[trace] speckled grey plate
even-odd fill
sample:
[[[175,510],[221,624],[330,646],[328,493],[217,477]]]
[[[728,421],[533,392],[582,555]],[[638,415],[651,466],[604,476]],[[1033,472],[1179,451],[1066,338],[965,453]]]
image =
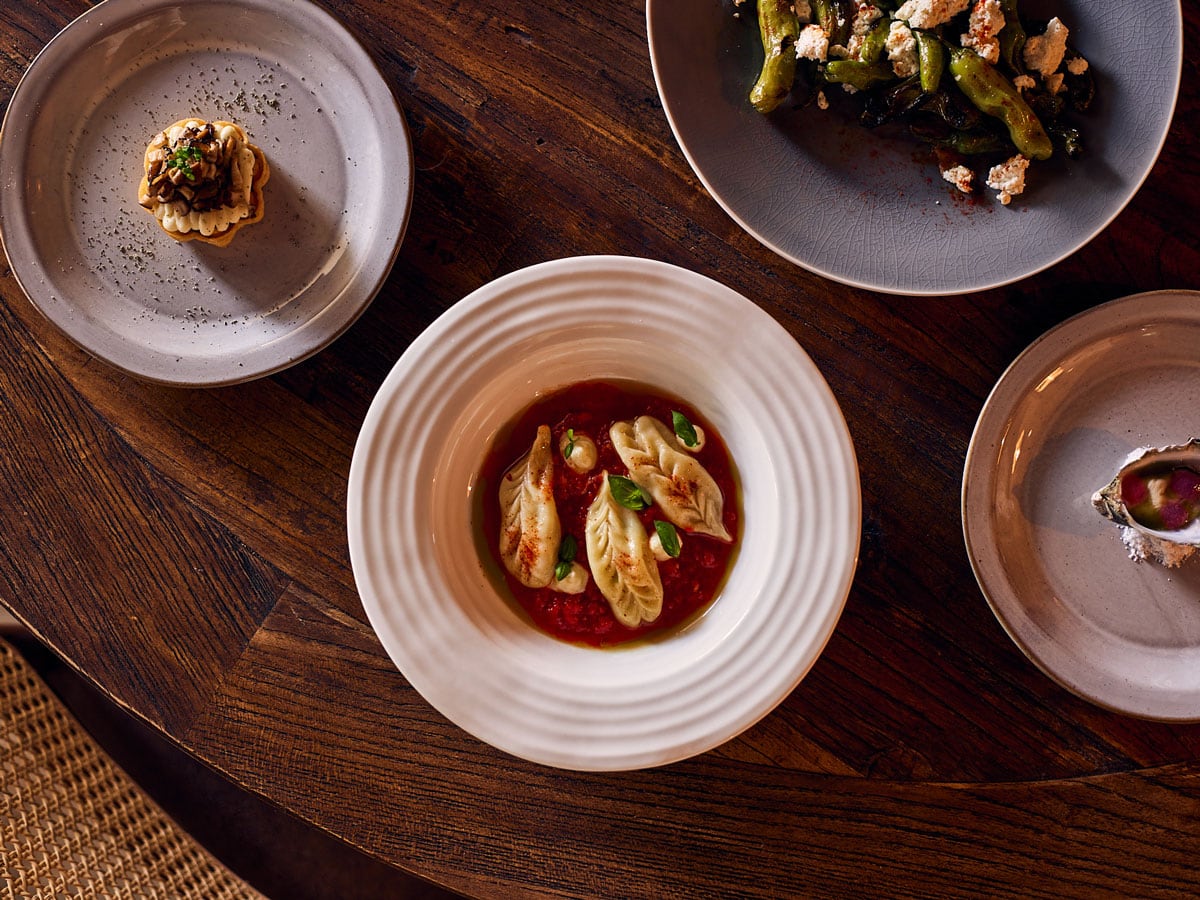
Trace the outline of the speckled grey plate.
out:
[[[1157,291],[1112,301],[1074,317],[1043,335],[1019,356],[997,382],[979,417],[964,466],[962,512],[966,545],[977,579],[998,620],[1030,659],[1062,685],[1096,704],[1127,714],[1169,721],[1200,721],[1200,560],[1191,558],[1175,569],[1129,559],[1117,528],[1093,509],[1090,496],[1110,481],[1128,453],[1136,447],[1178,444],[1200,434],[1200,409],[1195,402],[1200,381],[1200,291]]]
[[[350,326],[375,296],[391,268],[409,218],[413,167],[410,138],[395,98],[362,46],[330,15],[306,0],[105,0],[65,28],[35,59],[12,97],[0,141],[0,227],[11,266],[33,304],[82,347],[120,369],[155,382],[206,387],[244,381],[284,368],[318,351]],[[236,121],[265,152],[271,165],[263,222],[242,229],[227,248],[172,241],[135,199],[145,145],[157,131],[186,116]]]
[[[912,142],[880,138],[834,110],[782,109],[765,118],[746,100],[762,55],[754,15],[733,18],[733,0],[647,0],[649,48],[659,93],[677,141],[707,190],[742,228],[778,254],[822,276],[869,289],[908,294],[964,293],[1005,284],[1033,274],[1070,255],[1104,229],[1134,195],[1154,164],[1166,135],[1177,96],[1182,64],[1182,18],[1179,0],[1146,0],[1133,15],[1128,4],[1114,0],[1059,0],[1022,4],[1044,15],[1058,14],[1071,29],[1071,38],[1097,73],[1098,100],[1081,124],[1089,153],[1077,162],[1053,160],[1030,168],[1028,190],[1007,208],[993,202],[991,191],[982,201],[964,202]]]

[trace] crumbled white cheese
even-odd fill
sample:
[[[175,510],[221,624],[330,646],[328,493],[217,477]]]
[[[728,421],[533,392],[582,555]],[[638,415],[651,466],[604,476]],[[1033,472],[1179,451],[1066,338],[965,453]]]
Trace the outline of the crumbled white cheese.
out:
[[[931,29],[948,21],[966,9],[970,5],[970,0],[906,0],[895,13],[894,17],[907,22],[910,27],[921,29]]]
[[[794,0],[793,5],[793,10],[801,24],[805,24],[811,22],[813,18],[812,8],[809,0]]]
[[[1069,31],[1059,18],[1055,17],[1050,20],[1043,35],[1035,35],[1028,38],[1024,46],[1023,57],[1026,67],[1046,76],[1056,72],[1063,60]]]
[[[1019,90],[1032,89],[1036,87],[1036,80],[1027,75],[1018,75],[1013,80],[1014,86]]]
[[[827,59],[829,46],[828,41],[828,36],[820,25],[810,24],[801,29],[795,43],[796,58],[823,61]]]
[[[1059,72],[1044,76],[1044,80],[1047,91],[1051,94],[1057,94],[1063,89],[1064,73]]]
[[[885,45],[888,57],[892,64],[893,71],[899,78],[905,78],[917,73],[919,69],[918,53],[916,40],[909,27],[901,21],[891,21]]]
[[[1004,162],[992,167],[989,171],[986,182],[987,186],[998,191],[997,199],[1004,205],[1008,205],[1013,197],[1022,193],[1025,188],[1025,173],[1030,163],[1029,159],[1019,153]]]
[[[1077,56],[1068,61],[1066,67],[1068,72],[1073,75],[1081,75],[1088,70],[1089,64],[1087,60],[1081,56]]]
[[[976,0],[971,10],[968,32],[961,36],[962,46],[973,50],[980,56],[990,63],[995,64],[999,61],[1000,47],[998,37],[1005,24],[1003,11],[998,0]]]
[[[863,0],[858,0],[855,10],[855,16],[852,22],[851,35],[846,45],[847,57],[856,60],[861,58],[861,52],[865,37],[874,23],[882,17],[882,10]]]
[[[960,164],[942,171],[942,175],[943,179],[952,184],[960,191],[964,193],[971,193],[973,190],[974,172],[969,168]]]
[[[870,3],[859,0],[856,6],[855,17],[852,24],[852,33],[856,35],[864,35],[869,31],[872,24],[882,16],[882,11]]]
[[[829,108],[829,102],[824,92],[825,91],[818,91],[816,97],[816,102],[819,109],[826,110]]]

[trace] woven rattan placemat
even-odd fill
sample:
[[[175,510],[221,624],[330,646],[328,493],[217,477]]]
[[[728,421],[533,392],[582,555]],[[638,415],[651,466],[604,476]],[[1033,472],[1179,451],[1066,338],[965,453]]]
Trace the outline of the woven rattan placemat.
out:
[[[177,825],[103,752],[11,645],[0,638],[0,900],[31,900],[37,898],[114,898],[140,900],[151,898],[222,900],[263,897],[219,863]]]

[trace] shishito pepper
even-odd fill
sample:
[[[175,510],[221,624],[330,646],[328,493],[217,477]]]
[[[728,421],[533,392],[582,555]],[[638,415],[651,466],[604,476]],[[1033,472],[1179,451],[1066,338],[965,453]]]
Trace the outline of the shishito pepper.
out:
[[[813,0],[812,7],[816,21],[824,30],[829,39],[830,46],[845,45],[849,39],[856,8],[852,0]]]
[[[790,92],[795,78],[797,63],[794,48],[800,29],[800,25],[790,0],[757,0],[757,11],[760,34],[764,53],[764,59],[760,74],[750,93],[750,102],[759,112],[766,113],[775,109]]]
[[[942,43],[936,35],[923,31],[918,30],[913,32],[917,44],[919,65],[920,85],[923,91],[930,93],[937,91],[945,68],[945,53]]]
[[[998,37],[1000,45],[1000,57],[1010,70],[1021,74],[1025,71],[1023,63],[1023,52],[1026,39],[1026,34],[1020,20],[1017,7],[1017,0],[999,0],[1005,23]]]
[[[867,90],[877,84],[893,80],[895,76],[891,66],[885,63],[868,63],[857,60],[840,59],[828,62],[824,69],[824,77],[828,82],[848,84],[857,90]]]
[[[859,60],[868,64],[874,64],[880,61],[886,54],[886,43],[889,32],[889,20],[882,17],[871,26],[862,40],[858,55]]]
[[[1007,128],[1012,141],[1020,153],[1031,159],[1045,160],[1052,155],[1053,145],[1039,119],[1010,80],[972,50],[951,47],[948,69],[962,93],[981,111],[1002,121]]]

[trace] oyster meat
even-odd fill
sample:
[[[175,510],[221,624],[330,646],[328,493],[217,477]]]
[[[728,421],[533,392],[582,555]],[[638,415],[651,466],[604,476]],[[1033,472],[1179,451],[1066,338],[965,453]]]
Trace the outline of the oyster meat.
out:
[[[1150,559],[1169,567],[1178,566],[1200,547],[1200,438],[1194,438],[1184,444],[1159,448],[1148,447],[1135,450],[1122,464],[1111,482],[1093,495],[1092,503],[1100,513],[1121,527],[1121,536],[1131,558],[1137,560]]]

